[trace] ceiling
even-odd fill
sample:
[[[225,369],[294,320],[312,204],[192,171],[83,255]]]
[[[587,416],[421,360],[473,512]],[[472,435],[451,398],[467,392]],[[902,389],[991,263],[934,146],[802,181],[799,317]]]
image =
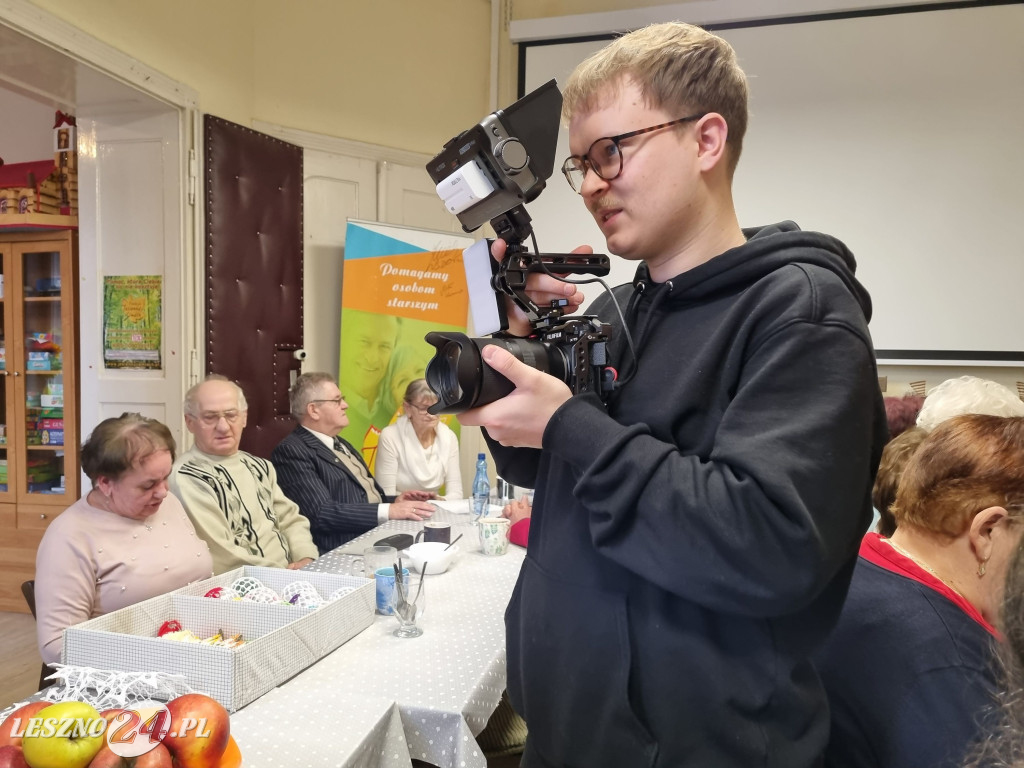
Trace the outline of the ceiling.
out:
[[[13,91],[44,104],[48,107],[107,115],[120,112],[145,112],[149,113],[165,111],[168,105],[58,50],[0,23],[0,88]]]

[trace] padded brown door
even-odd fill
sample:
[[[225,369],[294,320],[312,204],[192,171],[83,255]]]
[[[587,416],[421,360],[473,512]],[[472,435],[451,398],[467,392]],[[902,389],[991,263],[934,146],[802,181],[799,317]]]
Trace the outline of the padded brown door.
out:
[[[248,400],[248,424],[242,438],[241,449],[268,458],[275,445],[295,426],[289,415],[287,392],[294,372],[300,371],[301,362],[293,354],[303,346],[303,238],[302,221],[303,157],[301,148],[216,117],[205,115],[206,275],[206,372],[224,375],[240,384]]]

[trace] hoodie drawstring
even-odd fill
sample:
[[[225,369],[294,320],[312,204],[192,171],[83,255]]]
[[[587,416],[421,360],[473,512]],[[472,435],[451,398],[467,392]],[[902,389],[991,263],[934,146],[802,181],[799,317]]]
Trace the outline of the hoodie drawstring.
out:
[[[635,349],[637,357],[641,353],[644,341],[652,325],[651,319],[663,301],[670,296],[675,286],[670,280],[663,284],[660,290],[655,289],[649,308],[641,318],[639,308],[641,296],[646,293],[647,283],[639,279],[635,284],[635,289],[627,306],[626,317],[627,326],[632,325],[634,319],[640,319],[634,339],[633,349]],[[633,377],[638,367],[638,359],[633,359],[628,372],[618,383],[616,391]]]

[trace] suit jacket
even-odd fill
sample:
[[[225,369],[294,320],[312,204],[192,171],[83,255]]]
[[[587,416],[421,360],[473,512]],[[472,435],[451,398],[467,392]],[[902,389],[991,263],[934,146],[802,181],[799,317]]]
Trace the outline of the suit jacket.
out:
[[[365,491],[332,450],[308,430],[300,425],[274,448],[271,458],[278,475],[278,482],[284,493],[298,505],[302,514],[309,519],[311,534],[321,554],[328,552],[378,525],[378,504],[368,502]],[[386,496],[375,480],[375,485],[383,500],[389,503],[394,498]],[[346,442],[350,452],[362,463],[361,454]]]

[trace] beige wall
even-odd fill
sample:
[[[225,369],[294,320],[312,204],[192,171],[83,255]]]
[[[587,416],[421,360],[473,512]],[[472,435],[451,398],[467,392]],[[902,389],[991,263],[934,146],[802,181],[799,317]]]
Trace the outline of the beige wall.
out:
[[[246,125],[259,120],[318,133],[429,154],[436,153],[453,132],[472,124],[493,108],[510,104],[517,96],[517,49],[508,40],[508,23],[513,20],[606,12],[663,5],[665,0],[500,0],[497,102],[490,104],[491,0],[294,0],[178,0],[172,3],[147,0],[29,0],[40,7],[198,92],[202,111]]]
[[[247,126],[255,119],[343,138],[434,154],[455,131],[480,119],[488,110],[490,59],[491,9],[490,0],[371,0],[295,0],[178,0],[172,3],[149,0],[32,0],[38,6],[198,92],[201,110]]]
[[[666,5],[669,0],[514,0],[512,7],[512,19],[517,20],[562,16],[592,13],[598,13]],[[688,0],[670,0],[673,2],[685,2]]]
[[[510,20],[594,13],[662,5],[664,0],[500,0],[497,103],[490,104],[491,0],[294,0],[178,0],[174,2],[140,0],[31,0],[34,4],[200,93],[200,110],[247,126],[257,120],[324,134],[433,155],[453,133],[474,123],[491,109],[511,103],[517,95],[517,48],[507,41]]]
[[[255,32],[256,116],[267,121],[321,133],[427,153],[435,153],[458,131],[477,121],[488,111],[491,13],[489,0],[341,0],[286,2],[259,0],[260,20]]]
[[[253,91],[252,73],[253,23],[247,12],[248,0],[216,0],[206,3],[195,0],[179,0],[175,2],[155,2],[151,0],[95,0],[85,3],[74,0],[32,0],[35,4],[115,48],[199,92],[202,109],[233,121],[247,124],[252,117]]]
[[[501,14],[502,26],[498,47],[498,73],[497,92],[498,106],[512,103],[518,95],[518,48],[509,41],[508,26],[510,21],[611,12],[666,5],[669,0],[501,0],[502,8]],[[693,0],[674,0],[685,3]]]

